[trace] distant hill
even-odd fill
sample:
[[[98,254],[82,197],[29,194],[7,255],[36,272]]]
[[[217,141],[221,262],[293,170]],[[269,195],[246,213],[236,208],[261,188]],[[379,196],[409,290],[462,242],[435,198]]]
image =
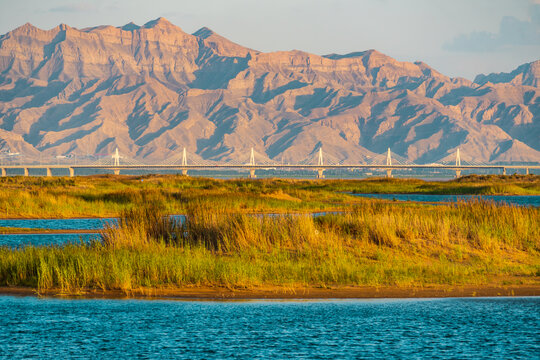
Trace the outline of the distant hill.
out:
[[[62,24],[51,30],[41,30],[28,23],[0,37],[0,151],[15,151],[30,157],[72,154],[112,153],[117,146],[126,156],[157,161],[177,155],[184,148],[206,159],[224,160],[244,157],[251,147],[270,158],[291,162],[302,160],[322,147],[330,156],[351,162],[361,162],[391,147],[392,151],[417,163],[430,163],[449,156],[459,147],[463,158],[486,162],[529,161],[540,162],[540,61],[522,65],[509,74],[479,75],[474,82],[460,78],[449,78],[421,62],[400,62],[375,50],[339,55],[320,56],[296,50],[264,53],[235,44],[205,27],[190,35],[162,17],[141,26],[131,23],[121,27],[101,26],[79,30]]]

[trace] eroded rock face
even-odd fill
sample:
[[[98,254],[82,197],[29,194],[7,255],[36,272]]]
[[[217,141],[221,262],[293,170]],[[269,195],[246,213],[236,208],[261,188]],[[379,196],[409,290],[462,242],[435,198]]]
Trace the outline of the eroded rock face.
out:
[[[27,24],[0,37],[0,150],[20,151],[29,157],[72,154],[112,153],[115,146],[128,157],[159,161],[177,155],[183,147],[200,156],[217,160],[241,159],[251,147],[270,158],[287,162],[299,161],[316,152],[321,145],[329,156],[352,163],[361,162],[391,147],[394,152],[418,163],[429,163],[452,155],[458,146],[463,157],[485,162],[514,161],[540,161],[540,61],[522,65],[510,74],[479,75],[474,82],[446,77],[423,63],[400,62],[374,50],[348,54],[320,56],[299,51],[264,53],[238,45],[204,27],[191,35],[161,17],[140,27],[131,23],[121,27],[103,26],[80,30],[64,25],[45,31]]]

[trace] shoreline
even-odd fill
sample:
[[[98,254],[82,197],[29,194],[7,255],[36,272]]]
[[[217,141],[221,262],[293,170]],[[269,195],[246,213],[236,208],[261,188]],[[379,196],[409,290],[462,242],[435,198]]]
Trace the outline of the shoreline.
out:
[[[403,299],[426,298],[444,298],[518,296],[540,296],[540,284],[532,285],[510,285],[506,286],[482,285],[447,286],[437,285],[420,287],[374,286],[352,286],[329,288],[301,287],[293,288],[270,286],[251,289],[229,289],[222,287],[147,288],[141,288],[129,290],[107,290],[89,289],[70,293],[57,289],[49,289],[38,292],[35,288],[21,287],[0,287],[0,296],[28,296],[52,298],[81,299],[141,299],[194,300],[207,300],[211,301],[228,300],[267,300],[348,299]]]

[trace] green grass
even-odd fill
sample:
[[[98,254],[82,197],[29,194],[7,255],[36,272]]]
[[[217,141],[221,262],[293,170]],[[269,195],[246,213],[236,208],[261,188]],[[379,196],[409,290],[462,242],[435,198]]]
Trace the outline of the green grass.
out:
[[[118,216],[122,211],[140,207],[150,202],[162,204],[167,213],[184,213],[191,203],[204,201],[217,209],[226,207],[231,212],[269,213],[327,211],[344,210],[363,200],[346,193],[413,193],[436,194],[469,194],[490,195],[495,194],[540,195],[540,176],[471,176],[447,182],[428,182],[420,180],[381,179],[359,180],[295,180],[273,179],[249,180],[218,180],[202,178],[189,178],[171,175],[151,175],[147,176],[101,176],[66,178],[14,177],[0,178],[0,218],[36,218],[101,217]]]
[[[482,201],[465,202],[452,206],[399,205],[363,198],[344,214],[331,214],[315,218],[306,215],[292,216],[288,215],[270,216],[231,213],[225,202],[219,208],[200,198],[186,206],[187,223],[181,224],[162,216],[168,209],[159,203],[123,211],[119,227],[109,227],[102,232],[103,241],[87,245],[12,248],[0,247],[0,286],[25,286],[40,290],[57,289],[69,294],[92,289],[128,291],[141,288],[174,288],[190,286],[203,286],[237,288],[256,288],[262,286],[278,286],[292,288],[299,286],[320,287],[367,285],[425,286],[435,284],[450,285],[537,284],[540,271],[540,209],[496,205]]]

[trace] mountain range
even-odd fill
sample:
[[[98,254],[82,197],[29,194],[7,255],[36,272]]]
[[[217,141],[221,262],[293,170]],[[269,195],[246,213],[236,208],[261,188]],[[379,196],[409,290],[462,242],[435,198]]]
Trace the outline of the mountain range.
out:
[[[267,158],[295,163],[315,153],[322,147],[327,155],[350,163],[362,162],[388,150],[420,164],[452,159],[458,147],[464,160],[491,163],[518,162],[540,162],[540,60],[520,66],[512,72],[477,76],[473,81],[445,76],[423,62],[400,62],[375,50],[321,56],[297,50],[266,53],[241,46],[204,27],[190,35],[161,17],[142,26],[131,23],[121,27],[106,26],[78,29],[62,24],[48,31],[26,24],[0,37],[0,152],[18,152],[30,158],[61,155],[110,154],[117,148],[126,157],[158,162],[178,156],[184,147],[201,158],[224,161],[248,157],[250,147]]]

